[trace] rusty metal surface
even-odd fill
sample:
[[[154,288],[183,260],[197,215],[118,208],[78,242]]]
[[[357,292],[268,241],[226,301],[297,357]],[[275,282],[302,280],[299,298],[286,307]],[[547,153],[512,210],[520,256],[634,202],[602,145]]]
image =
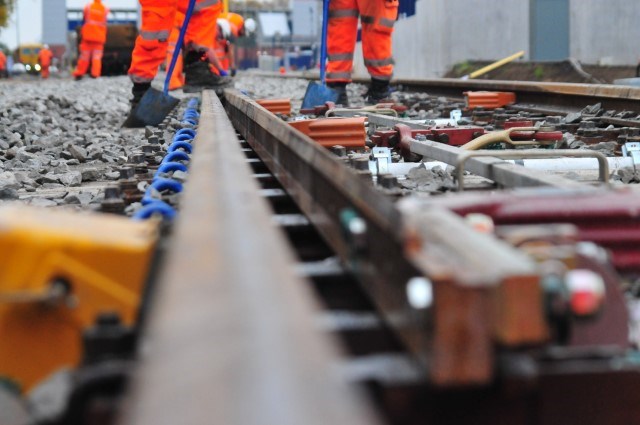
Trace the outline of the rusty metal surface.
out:
[[[397,333],[413,353],[426,362],[426,343],[430,336],[427,322],[422,315],[413,313],[405,294],[405,283],[419,273],[404,256],[401,238],[401,216],[392,201],[360,178],[333,155],[312,140],[282,121],[273,119],[272,115],[238,91],[225,90],[226,109],[237,128],[274,174],[338,256],[346,262],[352,272],[363,283],[363,287]],[[341,214],[351,211],[366,222],[366,233],[357,241],[350,240],[341,224]]]
[[[203,110],[180,213],[149,318],[140,369],[133,383],[123,424],[271,424],[276,425],[323,424],[374,424],[378,422],[356,392],[336,374],[337,354],[331,340],[316,327],[314,320],[316,308],[308,286],[295,275],[292,253],[273,224],[266,201],[260,197],[258,184],[253,178],[240,144],[215,93],[206,91],[203,97]]]
[[[468,235],[473,231],[450,213],[424,215],[422,211],[397,210],[390,199],[386,198],[334,157],[311,140],[270,115],[247,98],[237,92],[227,90],[225,94],[228,111],[237,127],[328,242],[346,264],[412,354],[428,367],[433,382],[439,385],[486,384],[493,378],[494,346],[516,347],[522,344],[541,344],[548,335],[543,320],[537,273],[533,264],[513,248],[486,235]],[[437,292],[434,310],[417,308],[406,295],[410,277],[425,275],[433,281]],[[444,251],[437,253],[407,255],[416,241],[404,226],[414,218],[418,219],[423,243],[429,247],[440,246]],[[351,212],[364,221],[366,230],[354,242],[344,224],[344,212]],[[482,260],[473,256],[478,252],[483,252]],[[467,243],[461,245],[462,238],[467,238]],[[460,302],[466,296],[469,302]],[[437,314],[441,320],[432,320]]]

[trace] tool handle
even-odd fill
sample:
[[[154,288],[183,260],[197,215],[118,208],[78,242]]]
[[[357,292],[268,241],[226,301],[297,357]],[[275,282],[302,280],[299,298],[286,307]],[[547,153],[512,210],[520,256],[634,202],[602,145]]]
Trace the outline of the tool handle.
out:
[[[321,45],[320,68],[320,78],[322,85],[325,85],[325,70],[327,58],[327,34],[328,26],[329,4],[329,0],[323,0],[323,7],[322,28]]]
[[[176,43],[170,64],[165,80],[164,85],[163,91],[165,95],[168,95],[170,81],[173,73],[178,56],[181,51],[185,34],[195,6],[196,0],[189,0],[188,6],[183,23],[181,27],[178,39]]]

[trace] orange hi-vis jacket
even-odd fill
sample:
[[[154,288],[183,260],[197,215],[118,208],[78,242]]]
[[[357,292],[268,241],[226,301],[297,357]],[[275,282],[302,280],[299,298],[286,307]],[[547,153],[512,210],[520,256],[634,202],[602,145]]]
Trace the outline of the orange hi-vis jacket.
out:
[[[38,60],[39,64],[43,67],[49,67],[51,63],[51,60],[53,56],[53,54],[50,49],[43,48],[39,51],[38,56]]]
[[[174,20],[177,9],[184,13],[187,9],[188,0],[139,0],[142,12],[142,23],[140,33],[136,41],[128,74],[134,83],[145,83],[153,80],[161,63],[165,60],[171,30],[174,25]],[[222,10],[223,5],[222,0],[197,0],[191,20],[187,28],[184,43],[187,48],[205,52],[211,50],[216,31],[216,20]]]
[[[0,50],[0,71],[4,71],[6,68],[7,59],[5,54]]]
[[[98,43],[105,43],[107,34],[107,16],[110,10],[102,4],[101,0],[94,0],[93,3],[87,4],[84,9],[84,23],[82,27],[81,34],[82,41]]]
[[[327,82],[350,82],[357,35],[358,17],[362,25],[362,45],[364,62],[371,77],[382,80],[390,80],[393,73],[392,42],[391,37],[394,23],[397,17],[399,0],[330,0],[328,25],[326,78]]]

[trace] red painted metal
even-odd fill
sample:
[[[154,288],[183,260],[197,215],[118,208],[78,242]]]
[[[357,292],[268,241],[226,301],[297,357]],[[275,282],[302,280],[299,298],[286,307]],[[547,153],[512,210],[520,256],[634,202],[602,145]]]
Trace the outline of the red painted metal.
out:
[[[551,191],[547,189],[530,191],[521,194],[505,193],[495,193],[490,196],[483,194],[459,194],[455,197],[442,197],[435,201],[461,215],[472,213],[482,213],[491,216],[497,225],[512,224],[557,223],[572,223],[579,229],[578,236],[580,240],[593,242],[606,248],[611,252],[614,265],[619,272],[640,272],[640,196],[630,189],[624,189],[613,191],[587,191],[581,192]]]

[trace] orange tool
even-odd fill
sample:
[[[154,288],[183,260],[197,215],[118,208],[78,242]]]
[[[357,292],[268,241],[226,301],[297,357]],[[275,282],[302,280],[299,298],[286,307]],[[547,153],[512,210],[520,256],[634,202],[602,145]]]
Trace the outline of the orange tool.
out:
[[[255,101],[270,112],[276,114],[291,115],[291,99],[286,98],[284,99],[263,99]]]
[[[472,109],[480,107],[491,109],[501,108],[516,102],[516,98],[515,93],[511,92],[468,91],[470,92],[464,92],[467,109]]]
[[[294,121],[288,122],[291,126],[302,132],[323,146],[329,148],[336,145],[340,145],[349,148],[364,148],[366,139],[366,129],[365,127],[366,117],[354,117],[352,118],[333,118],[317,119]]]

